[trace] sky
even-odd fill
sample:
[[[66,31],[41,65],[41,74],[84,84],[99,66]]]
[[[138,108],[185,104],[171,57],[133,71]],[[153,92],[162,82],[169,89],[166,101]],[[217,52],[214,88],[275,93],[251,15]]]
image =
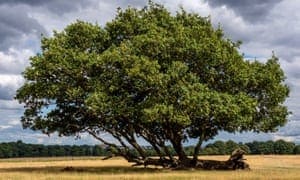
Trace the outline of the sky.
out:
[[[51,37],[53,30],[61,31],[69,24],[79,19],[93,23],[97,23],[103,26],[115,17],[118,8],[134,7],[141,8],[147,4],[147,0],[64,0],[0,0],[0,142],[14,141],[21,140],[26,143],[61,144],[96,144],[100,143],[85,133],[79,139],[72,137],[60,137],[53,135],[49,137],[41,133],[23,129],[20,122],[20,118],[24,110],[23,105],[14,100],[15,92],[24,82],[22,73],[29,64],[29,57],[34,55],[40,51],[40,45],[41,35]],[[153,1],[162,4],[171,12],[176,12],[181,6],[189,12],[197,13],[203,16],[210,16],[213,23],[216,27],[220,24],[228,38],[242,41],[240,52],[244,54],[246,59],[256,59],[263,62],[271,56],[273,50],[278,58],[287,78],[286,82],[291,89],[290,96],[285,103],[291,113],[287,124],[276,132],[267,134],[243,133],[230,134],[222,132],[213,140],[227,140],[231,139],[238,142],[262,141],[283,139],[300,143],[300,89],[300,0],[245,0],[241,1],[233,0],[155,0]]]

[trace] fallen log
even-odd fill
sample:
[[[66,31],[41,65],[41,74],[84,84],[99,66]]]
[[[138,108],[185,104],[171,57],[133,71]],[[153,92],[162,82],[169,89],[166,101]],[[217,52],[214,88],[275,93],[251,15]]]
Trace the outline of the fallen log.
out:
[[[137,162],[131,166],[138,166],[143,165],[145,168],[150,165],[157,166],[162,166],[164,168],[168,168],[175,167],[177,166],[176,162],[173,161],[169,159],[165,158],[149,158],[149,157],[144,160],[139,162]]]
[[[142,166],[142,164],[145,168],[150,165],[156,166],[160,166],[164,168],[170,168],[175,170],[178,169],[186,169],[193,168],[197,169],[214,170],[225,170],[250,169],[249,164],[245,162],[243,157],[245,153],[242,149],[237,149],[233,151],[228,160],[224,161],[212,160],[202,160],[200,159],[196,161],[196,162],[191,159],[184,164],[182,163],[178,160],[174,158],[173,160],[166,158],[148,158],[141,160],[143,159],[134,159],[135,164],[132,166]]]
[[[196,167],[199,168],[210,170],[228,170],[245,169],[250,169],[249,164],[245,162],[243,156],[245,153],[246,152],[240,149],[237,149],[233,151],[230,157],[227,161],[208,160],[198,160]]]

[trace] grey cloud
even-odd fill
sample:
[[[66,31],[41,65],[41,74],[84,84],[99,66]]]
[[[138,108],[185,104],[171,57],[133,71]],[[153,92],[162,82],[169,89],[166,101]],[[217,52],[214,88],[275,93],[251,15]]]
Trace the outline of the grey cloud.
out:
[[[0,108],[1,109],[0,114],[0,131],[4,131],[5,130],[9,131],[9,128],[11,128],[15,127],[20,128],[22,127],[21,124],[20,120],[21,114],[24,110],[18,109],[8,109],[2,108],[2,104]],[[0,100],[0,103],[4,102],[3,101],[1,102]]]
[[[26,10],[21,7],[16,7],[12,9],[10,9],[4,6],[0,6],[0,50],[5,50],[9,49],[12,44],[18,44],[18,43],[22,37],[23,36],[29,34],[34,34],[39,35],[46,32],[44,28],[34,19],[30,18]]]
[[[285,137],[295,137],[299,136],[300,138],[300,130],[299,132],[300,126],[300,116],[298,115],[291,117],[290,120],[286,126],[280,128],[278,132],[276,133],[279,135]]]
[[[12,100],[15,94],[15,87],[11,86],[1,85],[0,83],[0,99],[3,100]]]
[[[246,20],[251,22],[255,22],[260,21],[265,19],[269,11],[277,4],[283,0],[233,0],[206,0],[210,6],[214,7],[225,6],[228,8],[232,9],[235,13],[241,16]]]
[[[90,5],[91,1],[87,0],[8,0],[10,1],[4,0],[0,0],[0,5],[7,5],[12,6],[21,5],[25,5],[33,7],[41,7],[58,14],[63,14],[67,12],[73,11],[80,10],[80,8]]]
[[[291,32],[286,30],[286,28],[282,27],[282,32],[280,32],[278,33],[276,38],[274,38],[273,42],[271,43],[273,43],[280,46],[281,45],[293,47],[299,47],[300,43],[300,39],[296,37],[298,37],[300,36],[300,32],[299,31],[295,32]]]
[[[32,18],[30,14],[38,12],[42,14],[48,13],[51,17],[51,13],[56,15],[61,16],[66,13],[79,11],[84,8],[91,5],[92,1],[90,0],[74,0],[70,1],[62,0],[11,0],[0,0],[0,51],[8,51],[9,47],[18,45],[19,41],[22,36],[27,36],[31,34],[38,38],[42,34],[47,35],[47,30],[43,27],[46,25],[41,25],[36,19]]]
[[[294,75],[295,78],[300,79],[300,72],[295,72]]]
[[[14,90],[8,89],[7,88],[0,85],[0,99],[7,100],[12,99],[12,97],[13,97],[15,93],[12,91]]]
[[[101,0],[103,1],[99,1],[100,6],[102,3],[105,4],[110,4],[111,7],[116,8],[118,7],[125,8],[129,6],[134,7],[138,7],[147,5],[148,0],[128,0],[124,1],[110,0]],[[92,1],[95,2],[97,1]]]
[[[146,0],[128,0],[126,1],[121,1],[121,7],[134,6],[132,7],[144,6],[146,5],[148,1]]]
[[[1,109],[0,113],[0,117],[5,117],[12,116],[8,113],[13,113],[13,115],[15,115],[19,117],[21,112],[22,114],[24,109],[22,104],[20,104],[15,100],[8,100],[0,99],[0,109]]]
[[[290,97],[288,101],[292,104],[292,107],[289,103],[289,107],[295,109],[299,108],[299,103],[300,93],[299,89],[300,87],[300,75],[299,71],[300,67],[300,56],[297,56],[293,53],[288,50],[286,50],[286,52],[281,53],[285,58],[281,62],[282,68],[283,68],[287,78],[286,81],[288,85],[290,88]]]
[[[37,6],[47,3],[45,2],[49,2],[50,1],[32,0],[8,0],[10,1],[4,0],[0,0],[0,5],[4,4],[9,5],[14,5],[23,4],[27,4],[31,6]]]

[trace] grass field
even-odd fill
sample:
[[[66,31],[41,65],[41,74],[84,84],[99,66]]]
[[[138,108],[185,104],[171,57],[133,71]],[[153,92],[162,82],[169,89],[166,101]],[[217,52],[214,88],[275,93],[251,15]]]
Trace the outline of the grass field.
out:
[[[140,179],[153,179],[157,180],[162,179],[206,179],[204,180],[215,179],[219,180],[224,179],[300,179],[300,156],[277,156],[270,155],[266,156],[246,156],[247,161],[250,165],[251,170],[241,171],[215,171],[193,170],[183,170],[177,171],[165,170],[153,167],[147,168],[139,167],[132,167],[124,160],[120,158],[116,158],[104,161],[99,158],[91,157],[69,158],[71,157],[59,158],[27,158],[5,159],[0,159],[0,179],[25,180],[56,179],[54,180],[69,179]],[[226,160],[229,156],[203,156],[202,159],[207,159]],[[63,170],[69,166],[73,167],[68,170]]]

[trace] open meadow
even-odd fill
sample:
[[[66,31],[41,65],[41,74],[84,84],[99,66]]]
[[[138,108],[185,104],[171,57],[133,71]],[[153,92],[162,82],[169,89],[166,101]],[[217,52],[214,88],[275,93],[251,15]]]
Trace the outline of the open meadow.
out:
[[[97,157],[81,157],[45,158],[25,158],[3,159],[0,160],[0,179],[25,180],[54,179],[58,180],[65,179],[143,179],[181,179],[219,179],[217,180],[226,179],[300,179],[300,156],[292,155],[288,156],[288,155],[281,156],[277,155],[262,155],[260,156],[246,156],[248,164],[249,163],[252,170],[224,171],[184,170],[171,171],[173,170],[165,170],[153,167],[146,168],[140,167],[131,167],[130,164],[121,158],[115,158],[104,161]],[[229,156],[201,156],[202,159],[226,160]]]

